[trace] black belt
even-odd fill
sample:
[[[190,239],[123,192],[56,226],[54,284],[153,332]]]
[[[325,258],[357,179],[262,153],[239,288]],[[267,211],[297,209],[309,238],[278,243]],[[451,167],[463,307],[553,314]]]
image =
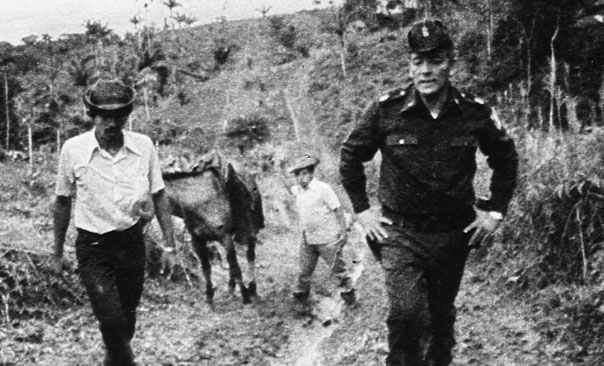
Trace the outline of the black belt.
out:
[[[78,235],[82,236],[87,240],[94,241],[107,240],[111,241],[111,239],[121,237],[135,233],[142,233],[143,220],[140,220],[132,226],[124,230],[118,231],[116,230],[100,234],[92,232],[79,228],[77,228]]]
[[[386,206],[382,206],[382,212],[383,216],[391,220],[393,226],[423,233],[428,232],[432,232],[436,233],[462,230],[470,224],[475,219],[476,215],[472,206],[462,207],[458,212],[452,213],[419,214],[409,213],[399,213],[391,210]]]

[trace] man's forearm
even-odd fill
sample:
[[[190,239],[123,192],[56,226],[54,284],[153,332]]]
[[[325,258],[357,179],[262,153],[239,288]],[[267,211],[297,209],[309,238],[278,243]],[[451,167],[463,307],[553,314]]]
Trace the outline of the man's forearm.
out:
[[[170,203],[164,189],[152,195],[155,212],[157,218],[165,240],[166,242],[166,246],[173,248],[175,247],[174,238],[174,233],[173,224],[171,216],[171,212]]]
[[[62,196],[57,196],[54,206],[53,218],[54,222],[54,253],[55,257],[62,257],[66,233],[69,225],[71,210],[72,200],[70,197]]]
[[[346,220],[342,209],[341,208],[337,208],[336,210],[335,208],[335,213],[338,223],[340,227],[340,232],[343,236],[346,232],[346,228],[347,230],[346,224]]]

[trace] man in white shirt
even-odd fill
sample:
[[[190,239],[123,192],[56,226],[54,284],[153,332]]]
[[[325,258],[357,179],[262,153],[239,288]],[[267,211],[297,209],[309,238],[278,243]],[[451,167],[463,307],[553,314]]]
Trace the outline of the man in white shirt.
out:
[[[145,203],[150,195],[167,244],[167,252],[173,252],[174,244],[169,202],[165,193],[157,154],[150,138],[140,134],[122,130],[132,111],[135,91],[116,80],[100,79],[85,92],[84,100],[88,115],[94,119],[95,126],[93,130],[67,140],[62,148],[56,186],[56,200],[54,210],[54,268],[60,271],[62,266],[63,248],[70,219],[72,202],[75,198],[74,223],[78,233],[75,245],[80,277],[89,296],[94,314],[98,321],[106,349],[105,366],[131,366],[135,364],[130,342],[135,332],[136,310],[143,290],[145,259],[145,251],[141,220]]]

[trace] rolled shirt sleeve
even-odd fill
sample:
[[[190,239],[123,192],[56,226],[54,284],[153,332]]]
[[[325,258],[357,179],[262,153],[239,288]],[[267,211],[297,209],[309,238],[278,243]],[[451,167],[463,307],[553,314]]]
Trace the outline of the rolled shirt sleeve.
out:
[[[75,192],[75,179],[72,168],[70,153],[66,143],[61,150],[59,162],[58,172],[56,180],[55,194],[59,196],[66,196],[70,197],[74,196]]]
[[[149,172],[149,188],[151,195],[158,192],[165,188],[165,185],[162,176],[158,154],[156,149],[151,140],[149,138],[150,147]]]

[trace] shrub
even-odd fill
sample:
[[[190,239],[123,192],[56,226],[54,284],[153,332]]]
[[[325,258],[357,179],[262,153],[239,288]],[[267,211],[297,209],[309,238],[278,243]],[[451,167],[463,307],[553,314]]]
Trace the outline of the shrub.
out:
[[[604,265],[604,223],[602,213],[604,206],[604,182],[602,175],[603,152],[600,148],[604,142],[604,130],[595,130],[590,134],[526,132],[517,139],[520,155],[522,159],[519,183],[505,233],[505,241],[518,247],[507,247],[508,255],[521,254],[523,263],[520,270],[521,283],[543,287],[558,282],[574,283],[578,282],[587,283],[603,278],[600,268]]]
[[[252,114],[248,116],[242,115],[229,121],[224,134],[230,139],[231,143],[235,145],[241,153],[257,144],[265,141],[269,137],[270,133],[268,119],[264,116],[256,114]]]
[[[271,35],[282,45],[287,49],[291,50],[295,50],[295,46],[297,38],[297,31],[295,26],[291,24],[286,21],[284,16],[272,16],[268,18],[271,32]]]
[[[83,305],[83,291],[76,274],[71,269],[59,275],[55,274],[46,264],[48,260],[44,255],[32,253],[11,248],[0,255],[0,299],[0,313],[4,319],[8,320],[25,318],[50,316],[55,313],[57,308],[64,309],[74,305]]]
[[[216,48],[213,53],[214,59],[217,65],[222,65],[226,63],[229,59],[231,48],[223,45]]]

